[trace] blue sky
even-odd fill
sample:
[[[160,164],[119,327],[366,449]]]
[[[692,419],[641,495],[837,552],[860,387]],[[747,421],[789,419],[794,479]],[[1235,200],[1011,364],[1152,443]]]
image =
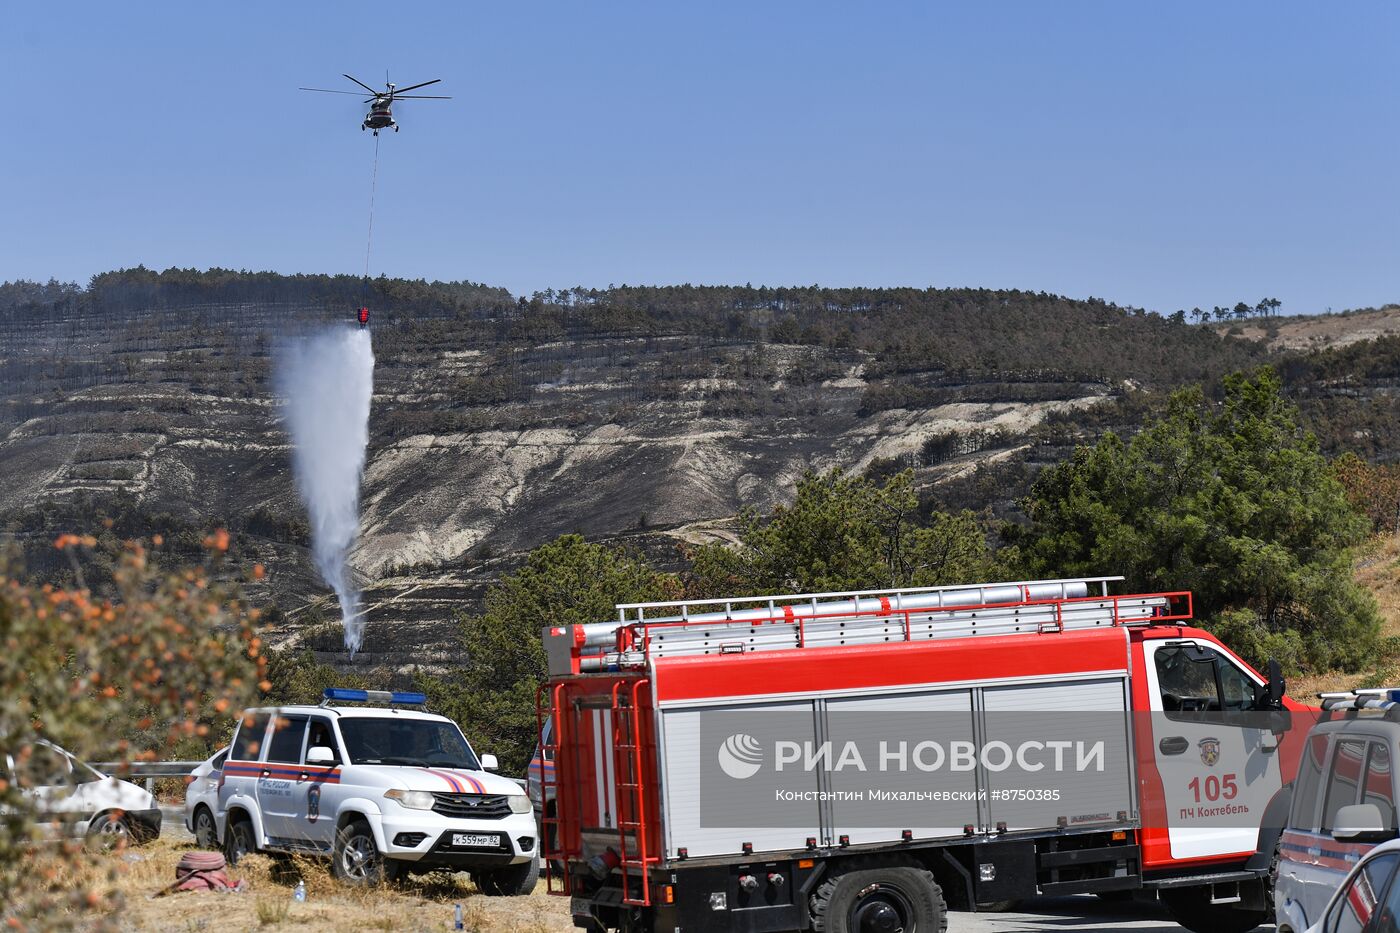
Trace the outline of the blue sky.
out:
[[[713,3],[477,4],[453,3],[24,4],[7,9],[0,45],[6,124],[0,146],[0,278],[76,279],[130,264],[359,273],[363,268],[372,147],[357,98],[297,92],[298,85],[339,87],[345,70],[371,83],[439,78],[455,100],[402,105],[403,131],[382,139],[372,272],[490,282],[520,293],[551,286],[678,282],[1016,287],[1095,297],[1166,311],[1275,296],[1294,314],[1397,301],[1400,6],[1383,4],[1053,2],[936,4]]]

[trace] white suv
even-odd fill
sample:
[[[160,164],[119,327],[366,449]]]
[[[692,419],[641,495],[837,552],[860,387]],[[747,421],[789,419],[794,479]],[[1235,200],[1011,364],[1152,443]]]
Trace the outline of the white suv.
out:
[[[454,721],[419,709],[426,702],[423,694],[329,688],[322,704],[245,710],[222,770],[215,820],[230,863],[249,852],[263,850],[330,855],[334,875],[350,883],[370,884],[413,871],[467,870],[485,894],[526,895],[534,888],[540,867],[536,830],[529,798],[517,782],[488,772],[497,766],[493,755],[478,758]],[[350,702],[381,702],[385,707],[330,705]]]

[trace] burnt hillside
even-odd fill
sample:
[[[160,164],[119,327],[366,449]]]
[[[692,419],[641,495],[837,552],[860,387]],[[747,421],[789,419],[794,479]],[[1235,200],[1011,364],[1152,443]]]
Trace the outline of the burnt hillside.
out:
[[[111,518],[111,536],[161,531],[188,547],[214,523],[235,530],[239,557],[262,560],[270,570],[259,597],[278,608],[279,636],[333,649],[339,638],[315,628],[326,600],[306,557],[306,524],[291,483],[287,444],[269,382],[278,340],[305,329],[348,320],[363,299],[371,309],[377,365],[360,547],[352,559],[371,607],[366,647],[377,662],[430,662],[451,648],[445,623],[515,554],[571,530],[595,537],[624,535],[662,556],[716,531],[709,523],[783,498],[805,468],[917,469],[931,505],[984,508],[1006,518],[1037,469],[1104,429],[1133,430],[1160,392],[1268,361],[1278,362],[1333,448],[1369,429],[1365,455],[1392,458],[1400,441],[1371,422],[1388,418],[1390,363],[1294,353],[1110,303],[1019,291],[699,287],[572,289],[519,298],[486,285],[337,277],[136,269],[98,275],[88,286],[0,284],[0,519],[38,572],[63,573],[48,554],[52,534]],[[1355,369],[1356,380],[1339,382],[1337,367]]]

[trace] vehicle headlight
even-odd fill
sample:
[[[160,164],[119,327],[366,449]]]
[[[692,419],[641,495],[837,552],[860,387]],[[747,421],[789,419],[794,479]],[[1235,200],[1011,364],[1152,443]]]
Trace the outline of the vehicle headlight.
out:
[[[390,789],[383,794],[387,798],[396,800],[402,806],[414,809],[431,810],[435,802],[434,796],[431,792],[394,789]]]
[[[531,812],[532,806],[529,796],[522,794],[508,796],[510,808],[513,813],[521,814]]]

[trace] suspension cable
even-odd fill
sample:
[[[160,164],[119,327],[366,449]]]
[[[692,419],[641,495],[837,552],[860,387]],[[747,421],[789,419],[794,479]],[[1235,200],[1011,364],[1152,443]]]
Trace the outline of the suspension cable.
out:
[[[370,260],[372,240],[375,198],[377,183],[377,170],[379,154],[379,136],[375,134],[375,148],[373,160],[371,191],[369,206],[369,216],[365,264],[362,293],[362,298],[366,296],[369,282]]]

